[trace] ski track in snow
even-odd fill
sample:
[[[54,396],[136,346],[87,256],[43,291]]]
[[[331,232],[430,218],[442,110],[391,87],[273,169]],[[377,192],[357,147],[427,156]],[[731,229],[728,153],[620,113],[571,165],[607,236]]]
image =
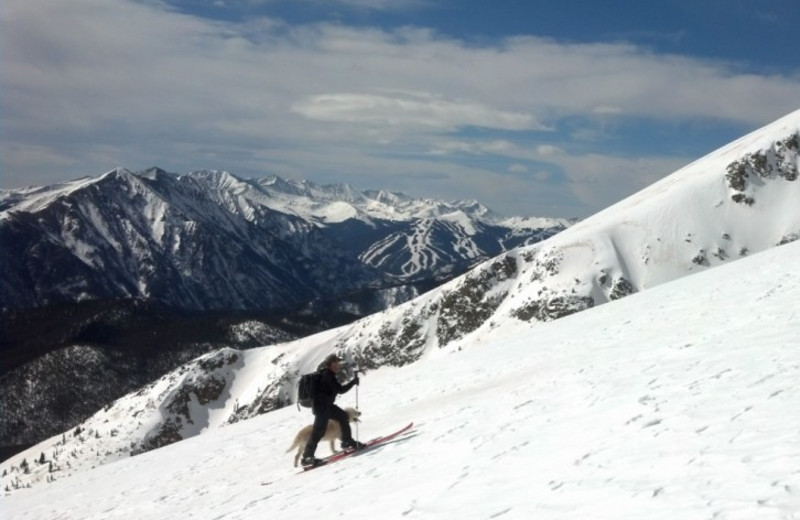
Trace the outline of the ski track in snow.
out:
[[[800,243],[787,245],[546,324],[529,325],[510,319],[493,331],[474,335],[457,353],[435,355],[402,369],[382,369],[363,376],[359,404],[364,414],[359,433],[362,439],[388,433],[413,419],[415,430],[389,444],[313,472],[299,475],[286,451],[297,429],[310,421],[310,414],[287,408],[1,499],[4,517],[16,519],[155,519],[197,518],[217,520],[327,518],[489,519],[494,518],[657,519],[800,519],[800,327],[800,274],[796,267]],[[339,405],[354,405],[354,392],[339,398]],[[317,454],[327,455],[327,443],[321,443]]]
[[[442,224],[451,229],[455,242],[451,245],[453,254],[436,245],[437,241],[433,237],[436,221],[430,219],[419,222],[413,229],[412,233],[394,233],[375,243],[359,257],[363,262],[374,267],[379,267],[396,260],[389,252],[393,248],[398,248],[406,253],[409,259],[401,264],[400,271],[403,276],[413,276],[425,270],[432,270],[453,260],[454,254],[471,259],[479,258],[483,253],[475,244],[469,236],[471,231],[474,235],[474,230],[468,230],[464,224],[446,221]]]

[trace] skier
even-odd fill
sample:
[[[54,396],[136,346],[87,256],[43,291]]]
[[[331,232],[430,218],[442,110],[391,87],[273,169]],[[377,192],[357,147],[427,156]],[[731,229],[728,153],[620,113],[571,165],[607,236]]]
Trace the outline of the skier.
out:
[[[363,449],[365,445],[353,439],[347,413],[334,404],[336,396],[347,392],[354,386],[360,383],[358,375],[346,385],[341,385],[336,378],[336,374],[341,368],[341,359],[332,353],[324,360],[313,401],[312,410],[315,417],[312,433],[305,448],[301,463],[305,467],[319,465],[325,463],[314,456],[318,444],[325,432],[329,420],[335,420],[340,424],[342,435],[341,447],[345,450],[356,450]]]

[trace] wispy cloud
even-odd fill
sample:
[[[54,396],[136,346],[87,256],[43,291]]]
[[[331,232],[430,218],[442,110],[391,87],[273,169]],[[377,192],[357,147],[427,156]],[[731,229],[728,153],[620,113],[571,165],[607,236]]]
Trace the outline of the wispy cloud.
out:
[[[419,9],[429,7],[434,3],[430,0],[299,0],[301,1],[322,3],[320,2],[339,4],[354,8],[369,10],[384,11],[403,11],[413,9]]]
[[[444,155],[458,153],[476,155],[482,155],[491,154],[512,157],[520,155],[520,150],[516,145],[507,140],[471,140],[467,141],[463,140],[434,140],[432,143],[428,153],[434,155]]]
[[[441,95],[426,93],[369,94],[365,93],[333,93],[312,96],[294,105],[293,109],[307,118],[322,121],[379,125],[439,128],[445,130],[453,130],[466,126],[471,126],[507,130],[540,130],[545,128],[536,122],[532,115],[522,112],[514,112],[499,110],[479,103],[446,99]]]
[[[414,10],[432,7],[435,3],[431,0],[226,0],[226,5],[231,6],[239,4],[252,5],[302,3],[327,8],[345,8],[368,11],[379,11],[390,12]]]

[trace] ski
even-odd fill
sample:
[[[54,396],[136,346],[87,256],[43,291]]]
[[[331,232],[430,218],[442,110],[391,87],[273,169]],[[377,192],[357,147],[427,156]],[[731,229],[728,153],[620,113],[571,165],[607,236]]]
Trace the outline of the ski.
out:
[[[335,462],[347,457],[365,452],[376,446],[389,441],[409,431],[413,426],[413,422],[400,429],[388,435],[377,437],[365,443],[365,448],[358,450],[343,451],[329,456],[323,459],[321,459],[324,463],[314,466],[303,467],[303,472],[309,471]]]

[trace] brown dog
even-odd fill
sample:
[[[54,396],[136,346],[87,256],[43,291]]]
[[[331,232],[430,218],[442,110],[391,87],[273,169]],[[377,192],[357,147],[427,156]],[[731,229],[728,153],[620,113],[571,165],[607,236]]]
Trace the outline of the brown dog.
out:
[[[286,452],[287,454],[297,447],[297,451],[294,461],[294,466],[298,467],[298,462],[312,433],[313,425],[307,425],[300,430],[296,435],[293,443]],[[334,420],[329,420],[325,433],[321,440],[329,440],[331,451],[337,453],[334,443],[336,439],[341,439],[341,428],[338,422]],[[343,409],[348,415],[350,422],[360,422],[359,418],[362,412],[350,407]]]

